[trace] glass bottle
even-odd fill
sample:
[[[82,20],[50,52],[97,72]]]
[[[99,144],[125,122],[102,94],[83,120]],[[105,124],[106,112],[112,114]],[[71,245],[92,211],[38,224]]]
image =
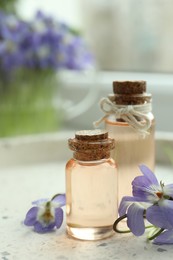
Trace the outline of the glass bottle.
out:
[[[67,234],[73,237],[84,240],[95,240],[105,238],[112,235],[113,231],[112,227],[114,222],[117,217],[117,176],[116,165],[114,161],[110,156],[110,150],[114,149],[115,143],[113,139],[108,138],[108,133],[103,130],[85,130],[76,132],[75,138],[68,140],[69,147],[73,152],[73,158],[68,161],[66,167],[66,212]]]
[[[151,100],[152,96],[146,92],[146,81],[115,81],[113,84],[113,90],[114,94],[108,95],[108,98],[102,99],[101,104],[102,110],[106,113],[105,120],[105,128],[108,132],[110,137],[116,140],[116,150],[113,151],[112,156],[117,163],[118,171],[118,201],[120,202],[123,196],[132,195],[132,188],[131,183],[135,177],[141,174],[138,166],[141,164],[145,164],[152,170],[154,170],[155,160],[155,142],[154,138],[155,126],[155,121],[152,113]]]

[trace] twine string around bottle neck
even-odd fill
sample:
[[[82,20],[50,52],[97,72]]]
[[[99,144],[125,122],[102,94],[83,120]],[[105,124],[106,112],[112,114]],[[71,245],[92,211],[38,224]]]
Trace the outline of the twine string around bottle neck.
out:
[[[121,118],[136,130],[143,135],[146,135],[150,133],[148,131],[151,126],[152,121],[150,117],[149,118],[148,113],[152,111],[152,108],[151,103],[146,103],[138,105],[118,105],[114,103],[108,98],[103,97],[100,101],[100,106],[101,110],[105,113],[105,116],[104,116],[97,121],[94,122],[94,127],[98,127],[109,115],[115,115],[116,118]]]

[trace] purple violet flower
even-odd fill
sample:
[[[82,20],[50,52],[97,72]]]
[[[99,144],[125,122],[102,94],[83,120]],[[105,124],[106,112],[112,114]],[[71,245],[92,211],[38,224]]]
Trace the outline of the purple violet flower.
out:
[[[168,216],[169,214],[168,220],[169,224],[173,226],[173,220],[171,221],[170,212],[173,213],[173,200],[172,202],[173,194],[173,184],[165,185],[161,182],[160,185],[157,179],[153,172],[145,165],[142,165],[139,167],[144,176],[139,176],[134,179],[132,183],[133,191],[133,197],[127,196],[123,197],[119,207],[119,215],[122,216],[127,214],[127,224],[129,228],[134,235],[139,236],[143,234],[145,230],[144,221],[144,213],[148,221],[152,223],[152,224],[161,228],[168,228],[168,226],[162,225],[164,221],[157,222],[161,218],[157,218],[156,209],[161,211],[164,215]]]
[[[63,220],[63,211],[61,207],[63,207],[66,203],[66,201],[65,194],[59,194],[56,196],[54,196],[52,200],[46,199],[42,199],[32,202],[34,203],[31,204],[36,205],[30,209],[27,213],[25,218],[24,223],[27,226],[33,226],[35,231],[39,233],[44,233],[49,232],[56,228],[60,228],[62,224]]]

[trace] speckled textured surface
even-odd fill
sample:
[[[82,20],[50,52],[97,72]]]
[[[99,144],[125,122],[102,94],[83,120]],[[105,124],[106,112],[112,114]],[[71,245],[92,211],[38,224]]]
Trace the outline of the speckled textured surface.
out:
[[[164,245],[158,246],[147,242],[145,235],[138,238],[130,234],[120,235],[122,234],[116,234],[112,237],[108,239],[92,242],[75,240],[67,237],[65,231],[65,221],[60,230],[43,235],[35,233],[29,228],[24,226],[22,222],[27,211],[31,206],[30,202],[41,197],[50,197],[57,192],[63,192],[65,188],[64,170],[65,162],[47,163],[38,165],[34,165],[3,169],[0,170],[0,213],[0,259],[5,260],[36,260],[41,259],[58,260],[65,260],[69,259],[74,260],[98,260],[121,259],[125,260],[136,259],[138,260],[143,259],[157,260],[162,259],[172,259],[173,251],[173,246]],[[159,176],[159,180],[163,174],[164,176],[163,180],[173,181],[173,169],[159,166],[156,171]]]

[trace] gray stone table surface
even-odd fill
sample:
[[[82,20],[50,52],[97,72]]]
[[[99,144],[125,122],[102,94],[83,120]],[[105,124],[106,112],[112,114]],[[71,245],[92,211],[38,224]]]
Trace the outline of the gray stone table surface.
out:
[[[65,259],[78,260],[88,259],[90,260],[129,259],[158,259],[172,259],[173,251],[173,246],[169,245],[154,245],[146,241],[146,236],[136,237],[131,234],[116,234],[110,238],[93,242],[87,241],[79,241],[67,237],[65,230],[65,219],[62,228],[52,233],[40,235],[34,232],[29,228],[23,225],[23,220],[27,211],[30,207],[32,201],[43,197],[50,197],[57,192],[64,192],[65,188],[65,182],[64,173],[65,161],[54,162],[30,165],[10,167],[0,169],[0,251],[0,259],[7,260],[28,260],[47,259],[51,260],[58,259],[67,260]],[[156,165],[156,173],[160,179],[166,179],[168,183],[173,181],[173,168],[169,166]]]
[[[65,219],[61,228],[57,231],[46,234],[38,234],[32,231],[32,229],[24,226],[23,222],[26,213],[31,206],[31,202],[39,198],[51,197],[58,192],[65,192],[65,164],[71,153],[67,147],[67,138],[72,137],[75,133],[63,132],[62,133],[11,139],[6,139],[0,140],[0,259],[5,260],[36,260],[41,259],[52,260],[56,259],[65,260],[86,260],[133,259],[148,259],[152,260],[167,259],[172,259],[173,251],[173,245],[157,245],[147,242],[145,233],[142,237],[136,237],[131,234],[116,234],[112,237],[104,240],[96,241],[80,241],[67,237],[65,230]],[[165,155],[166,150],[169,154],[173,154],[173,133],[161,133],[157,135],[156,150],[156,174],[159,180],[162,180],[166,183],[173,183],[173,166],[171,165],[169,156]]]

